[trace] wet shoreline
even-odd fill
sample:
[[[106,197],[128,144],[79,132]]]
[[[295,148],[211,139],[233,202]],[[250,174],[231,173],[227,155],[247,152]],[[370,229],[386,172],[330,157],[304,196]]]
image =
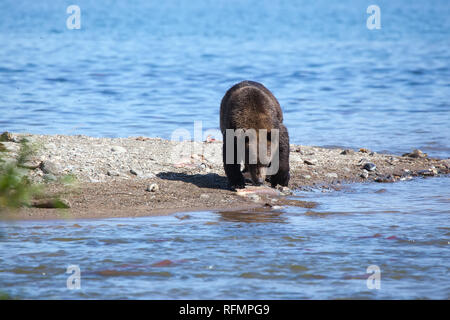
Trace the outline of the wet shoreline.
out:
[[[213,139],[202,142],[174,142],[158,138],[140,137],[118,138],[95,138],[86,136],[11,134],[9,141],[2,142],[8,151],[8,156],[14,158],[17,154],[20,139],[24,138],[39,146],[38,152],[30,161],[30,179],[37,183],[44,184],[47,196],[57,195],[66,200],[71,209],[33,208],[22,208],[16,211],[2,213],[0,219],[34,220],[49,219],[73,219],[152,216],[206,210],[270,210],[274,207],[293,206],[312,208],[314,203],[288,199],[293,190],[307,190],[312,188],[339,189],[343,184],[357,182],[387,183],[412,179],[417,176],[429,177],[449,174],[450,160],[433,159],[418,151],[407,151],[403,156],[377,153],[364,148],[356,149],[323,148],[311,146],[291,145],[290,163],[291,177],[289,188],[270,189],[268,185],[262,190],[253,190],[249,187],[243,192],[230,191],[227,187],[227,180],[222,167],[222,143]],[[61,178],[68,175],[76,178],[72,184],[63,183]]]

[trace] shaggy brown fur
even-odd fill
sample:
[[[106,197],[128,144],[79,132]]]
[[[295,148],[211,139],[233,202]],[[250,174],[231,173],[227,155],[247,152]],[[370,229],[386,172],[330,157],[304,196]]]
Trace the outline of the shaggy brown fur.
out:
[[[240,165],[237,161],[237,157],[236,140],[234,144],[234,149],[235,160],[233,164],[225,164],[225,158],[227,148],[232,148],[233,146],[227,146],[225,133],[227,129],[256,129],[257,139],[259,143],[259,129],[266,129],[268,133],[267,142],[268,140],[267,149],[270,153],[271,144],[276,143],[279,151],[279,171],[274,175],[270,176],[269,180],[273,187],[279,184],[287,187],[289,180],[289,136],[286,128],[282,123],[283,117],[281,108],[277,100],[269,90],[261,84],[253,81],[244,81],[235,85],[227,91],[221,102],[220,115],[220,125],[223,136],[223,159],[225,172],[229,180],[229,183],[232,188],[241,188],[245,186],[245,180],[240,169]],[[249,164],[249,150],[248,141],[246,141],[245,148],[245,171],[249,172],[254,183],[261,184],[265,178],[265,169],[268,165],[263,165],[259,160],[259,154],[257,164]],[[279,129],[279,141],[271,141],[271,135],[270,133],[272,129]]]

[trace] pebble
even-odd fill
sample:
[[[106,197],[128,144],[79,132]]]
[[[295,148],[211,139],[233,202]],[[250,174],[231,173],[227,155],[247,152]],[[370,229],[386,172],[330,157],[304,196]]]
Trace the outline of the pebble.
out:
[[[307,180],[311,179],[311,176],[309,175],[303,175],[301,176],[305,179],[309,179]]]
[[[46,160],[44,161],[42,161],[39,167],[45,174],[50,174],[57,175],[60,173],[61,169],[56,163]]]
[[[355,154],[355,151],[351,149],[346,149],[339,154],[344,155],[351,155]]]
[[[201,193],[200,198],[207,199],[210,197],[208,194],[202,194]]]
[[[132,169],[134,168],[130,169],[130,173],[137,176],[142,176],[142,172],[136,169]]]
[[[336,179],[338,178],[338,175],[337,174],[332,172],[333,173],[327,173],[326,176],[327,178]]]
[[[119,146],[113,146],[111,149],[111,151],[120,153],[124,153],[128,151],[123,147]]]
[[[374,181],[380,183],[385,183],[394,182],[396,181],[393,175],[385,175],[387,176],[383,176],[375,178]]]
[[[427,156],[427,154],[422,152],[422,151],[418,149],[414,149],[411,153],[406,153],[402,155],[403,157],[420,158],[426,158]]]
[[[360,147],[359,152],[364,153],[370,153],[371,151],[369,149],[365,148],[361,148]]]
[[[361,177],[365,179],[367,179],[369,176],[369,174],[367,170],[363,169],[363,170],[360,176]]]
[[[296,148],[292,148],[293,150],[292,151],[302,154],[303,154],[303,152],[301,148],[302,147],[298,147]]]
[[[112,170],[108,170],[110,171],[107,171],[107,175],[110,176],[120,176],[120,172]]]
[[[146,141],[150,140],[150,138],[141,136],[136,137],[136,140],[139,141]]]
[[[153,192],[155,192],[159,190],[159,186],[155,183],[153,183],[148,186],[147,187],[146,191]]]
[[[279,186],[278,189],[282,195],[288,195],[292,194],[292,193],[289,187],[283,186]]]
[[[364,169],[368,171],[374,171],[376,169],[376,165],[372,163],[368,162],[369,163],[365,163],[363,167],[363,169]]]
[[[417,172],[419,175],[426,176],[434,176],[438,174],[438,172],[435,168],[431,168],[426,170],[421,170]]]
[[[313,159],[309,159],[311,160],[304,160],[304,163],[308,165],[315,165],[317,164],[317,160]]]

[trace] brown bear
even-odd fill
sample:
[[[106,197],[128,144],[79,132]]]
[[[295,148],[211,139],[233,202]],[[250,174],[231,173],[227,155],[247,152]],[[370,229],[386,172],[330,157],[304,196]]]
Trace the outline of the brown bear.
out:
[[[272,187],[278,185],[287,186],[290,178],[289,169],[289,137],[287,129],[283,124],[283,117],[281,108],[276,98],[267,88],[258,82],[250,81],[243,81],[230,88],[226,93],[221,102],[220,113],[220,125],[223,136],[223,157],[224,169],[228,179],[231,189],[245,188],[245,179],[242,173],[249,173],[254,184],[259,185],[265,181],[267,175]],[[241,162],[244,162],[244,169],[241,173]]]

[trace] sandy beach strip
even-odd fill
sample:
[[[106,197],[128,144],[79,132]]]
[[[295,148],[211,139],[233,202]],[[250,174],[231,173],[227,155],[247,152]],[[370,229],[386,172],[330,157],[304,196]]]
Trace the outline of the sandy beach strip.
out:
[[[20,147],[19,140],[25,138],[38,147],[38,151],[29,162],[29,176],[32,181],[45,185],[45,196],[59,196],[70,205],[70,209],[34,208],[24,208],[0,213],[0,219],[72,219],[149,216],[170,214],[176,212],[211,210],[258,210],[263,207],[269,210],[287,205],[295,205],[303,207],[313,207],[314,203],[291,200],[287,197],[293,189],[307,190],[311,188],[339,188],[343,183],[361,182],[385,183],[411,179],[416,176],[430,177],[449,173],[450,159],[433,159],[417,151],[405,150],[405,155],[380,154],[363,148],[351,150],[295,145],[291,145],[290,161],[291,177],[289,188],[270,189],[268,185],[264,188],[247,190],[243,192],[230,191],[227,187],[227,179],[222,168],[222,141],[194,142],[175,142],[157,138],[140,137],[118,138],[97,138],[80,135],[41,135],[12,133],[8,141],[0,142],[7,150],[6,157],[15,158]],[[76,177],[69,185],[62,178],[69,176]]]

